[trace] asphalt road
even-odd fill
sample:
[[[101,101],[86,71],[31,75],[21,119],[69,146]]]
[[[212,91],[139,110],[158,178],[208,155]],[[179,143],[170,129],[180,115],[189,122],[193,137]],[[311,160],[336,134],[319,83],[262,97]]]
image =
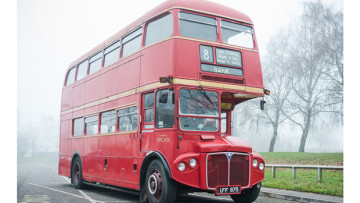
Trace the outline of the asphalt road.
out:
[[[57,162],[25,161],[18,161],[17,170],[17,202],[21,202],[58,203],[68,202],[75,203],[79,202],[80,203],[128,203],[139,202],[139,196],[101,188],[92,187],[82,190],[75,189],[70,183],[69,178],[57,175]],[[177,198],[176,202],[180,203],[184,202],[191,203],[189,202],[206,203],[226,203],[233,202],[229,196],[222,196],[218,197],[205,193],[192,193],[194,194],[183,195]],[[289,203],[292,201],[288,201],[263,197],[260,196],[256,201],[256,203]]]

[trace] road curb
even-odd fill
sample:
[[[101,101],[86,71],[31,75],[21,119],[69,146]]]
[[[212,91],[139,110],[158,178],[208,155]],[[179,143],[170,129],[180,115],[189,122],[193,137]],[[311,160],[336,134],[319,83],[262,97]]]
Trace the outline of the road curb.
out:
[[[261,189],[260,196],[262,196],[280,199],[299,202],[310,203],[339,203],[343,202],[343,198],[335,196],[317,194],[313,193],[301,192],[285,190],[276,189],[270,188],[266,188],[262,187]]]

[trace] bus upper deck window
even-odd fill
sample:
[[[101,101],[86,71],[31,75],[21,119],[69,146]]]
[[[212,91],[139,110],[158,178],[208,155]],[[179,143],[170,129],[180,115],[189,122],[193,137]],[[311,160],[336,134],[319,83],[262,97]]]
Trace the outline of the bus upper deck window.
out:
[[[76,67],[74,67],[69,71],[66,82],[66,86],[70,85],[70,84],[74,83],[76,70]]]
[[[120,41],[118,41],[114,43],[106,48],[105,47],[104,54],[104,67],[106,67],[114,63],[119,59],[120,51]]]
[[[89,61],[89,75],[99,70],[100,70],[102,61],[101,58],[102,60],[102,52],[100,52],[90,58]]]
[[[180,12],[179,15],[180,33],[182,36],[200,39],[211,41],[217,41],[217,34],[216,30],[217,28],[216,19],[188,13],[182,12]]]
[[[83,61],[80,65],[79,63],[77,75],[76,77],[76,81],[80,80],[86,77],[87,73],[88,64],[88,60],[85,61]]]
[[[254,48],[253,35],[253,30],[251,27],[238,24],[225,21],[221,21],[221,28],[222,38],[223,42],[228,44],[240,46],[250,48]]]
[[[123,46],[122,50],[123,49],[122,57],[125,57],[133,53],[134,53],[141,48],[142,34],[142,28],[140,27],[135,31],[124,37],[122,41]]]
[[[145,46],[155,43],[171,36],[173,32],[173,18],[172,14],[167,14],[167,15],[160,18],[154,21],[150,22],[147,26],[146,33]]]

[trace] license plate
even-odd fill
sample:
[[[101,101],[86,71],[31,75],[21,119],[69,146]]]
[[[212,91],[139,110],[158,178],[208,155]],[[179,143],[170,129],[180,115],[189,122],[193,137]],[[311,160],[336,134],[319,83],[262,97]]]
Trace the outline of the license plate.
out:
[[[223,195],[240,194],[241,192],[241,186],[217,186],[216,189],[215,194],[218,195]]]

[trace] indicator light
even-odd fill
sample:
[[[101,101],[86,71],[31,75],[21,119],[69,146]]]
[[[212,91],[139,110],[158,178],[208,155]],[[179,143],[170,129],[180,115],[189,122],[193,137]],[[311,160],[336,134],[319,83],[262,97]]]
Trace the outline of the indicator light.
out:
[[[258,166],[258,162],[257,159],[254,159],[253,162],[253,167],[257,168],[256,167]]]
[[[259,166],[259,168],[261,171],[264,170],[264,163],[260,163]]]

